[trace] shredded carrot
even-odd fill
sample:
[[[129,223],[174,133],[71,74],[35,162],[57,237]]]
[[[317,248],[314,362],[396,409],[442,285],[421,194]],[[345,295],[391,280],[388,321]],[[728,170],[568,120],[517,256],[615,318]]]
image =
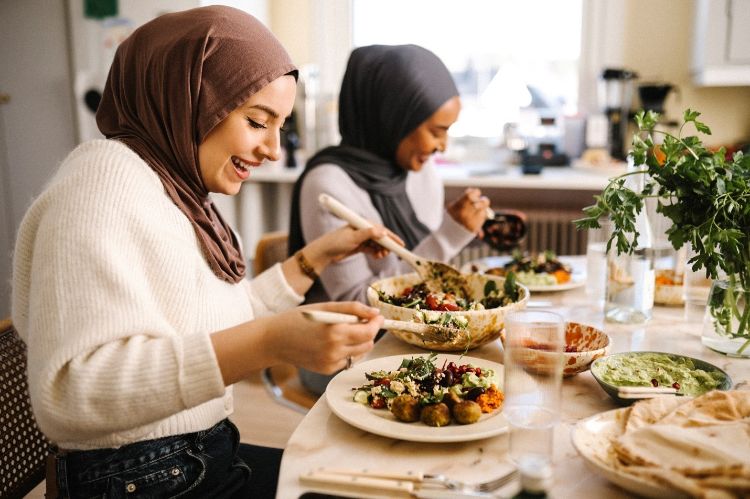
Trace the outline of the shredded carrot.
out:
[[[566,283],[570,280],[571,274],[565,270],[563,269],[559,269],[554,272],[554,276],[558,284],[561,284]]]
[[[493,384],[482,394],[477,397],[476,401],[479,405],[483,413],[489,413],[503,406],[504,398],[504,393]]]

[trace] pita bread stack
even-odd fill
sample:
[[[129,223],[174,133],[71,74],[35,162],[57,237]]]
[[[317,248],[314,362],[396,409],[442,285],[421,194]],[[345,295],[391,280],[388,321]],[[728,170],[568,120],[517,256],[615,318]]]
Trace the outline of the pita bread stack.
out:
[[[694,497],[717,498],[750,498],[750,391],[720,391],[714,390],[696,398],[687,400],[677,397],[661,397],[640,401],[628,409],[623,433],[612,440],[612,447],[616,456],[615,467],[624,472],[650,479]]]

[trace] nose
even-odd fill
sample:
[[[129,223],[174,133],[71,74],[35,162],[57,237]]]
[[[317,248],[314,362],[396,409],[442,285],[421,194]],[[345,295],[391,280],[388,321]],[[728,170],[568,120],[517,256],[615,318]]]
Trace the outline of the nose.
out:
[[[280,134],[278,131],[269,131],[259,147],[261,155],[271,161],[278,161],[280,158],[280,151],[281,147]]]

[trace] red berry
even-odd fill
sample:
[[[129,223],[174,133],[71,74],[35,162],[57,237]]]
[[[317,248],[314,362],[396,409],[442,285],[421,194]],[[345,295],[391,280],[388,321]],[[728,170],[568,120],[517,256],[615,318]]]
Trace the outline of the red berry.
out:
[[[654,387],[658,387],[659,385],[658,381],[656,379],[652,379],[651,382],[652,386]]]

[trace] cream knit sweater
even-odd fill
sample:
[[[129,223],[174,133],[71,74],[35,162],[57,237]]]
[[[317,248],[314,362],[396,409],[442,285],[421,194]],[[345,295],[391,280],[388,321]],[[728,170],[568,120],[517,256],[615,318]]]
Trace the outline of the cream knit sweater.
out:
[[[14,255],[12,315],[17,330],[28,345],[30,391],[34,413],[43,432],[61,447],[79,449],[117,447],[128,443],[206,429],[232,413],[232,388],[225,388],[209,336],[213,332],[299,304],[303,298],[288,285],[278,264],[253,280],[231,285],[215,276],[204,259],[194,231],[187,217],[171,202],[155,172],[126,146],[114,140],[96,140],[79,145],[69,156],[28,211],[20,227]]]

